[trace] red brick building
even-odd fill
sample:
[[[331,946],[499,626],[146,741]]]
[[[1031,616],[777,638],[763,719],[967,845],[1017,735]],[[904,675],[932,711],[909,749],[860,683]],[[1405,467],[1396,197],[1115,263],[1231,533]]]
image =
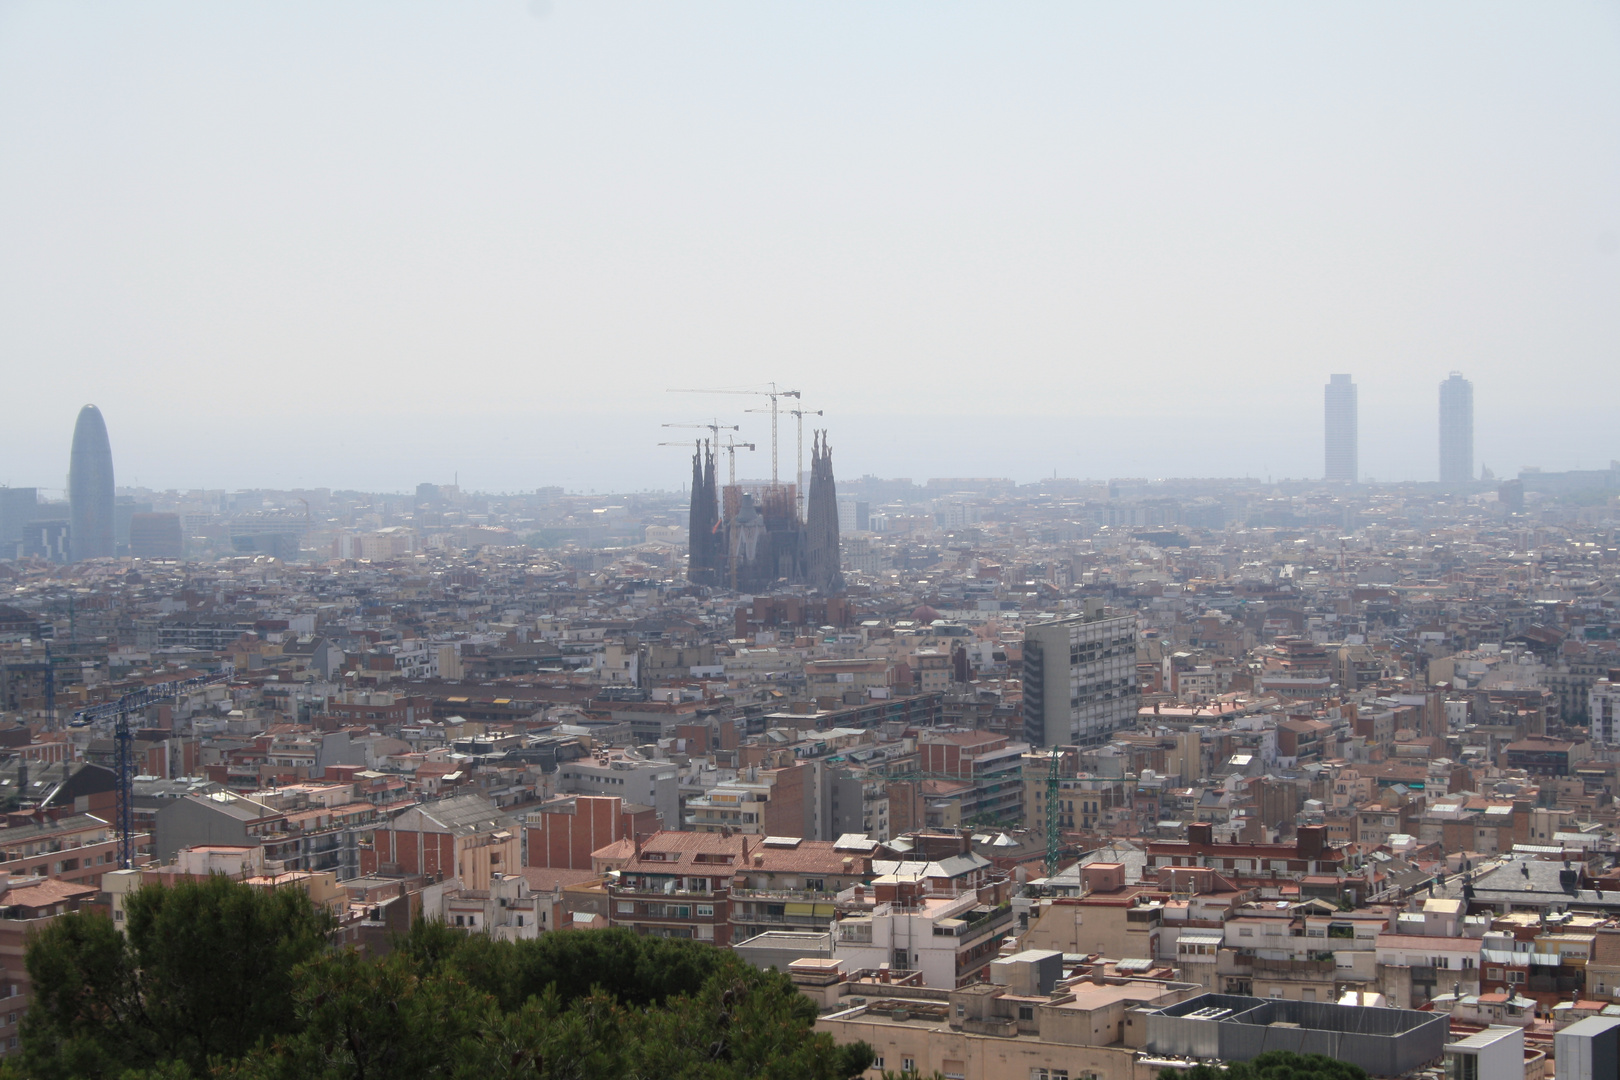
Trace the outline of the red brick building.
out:
[[[525,826],[526,866],[587,870],[592,868],[591,853],[618,840],[651,835],[660,829],[656,813],[652,807],[628,803],[616,796],[570,795],[550,801],[528,814]]]
[[[487,889],[494,874],[518,873],[521,869],[521,843],[517,827],[490,802],[480,796],[467,795],[442,799],[410,808],[373,831],[371,845],[360,850],[360,874],[421,875],[435,881],[457,877],[467,889]]]

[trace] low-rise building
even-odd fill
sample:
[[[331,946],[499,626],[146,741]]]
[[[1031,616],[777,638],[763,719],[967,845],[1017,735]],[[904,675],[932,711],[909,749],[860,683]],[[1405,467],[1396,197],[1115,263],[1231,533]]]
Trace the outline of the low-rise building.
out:
[[[0,831],[0,868],[17,878],[36,876],[55,878],[76,884],[99,885],[104,874],[118,867],[118,835],[106,820],[91,814],[77,814],[67,817],[11,827]],[[148,834],[138,833],[132,839],[137,850],[147,843]]]
[[[952,990],[983,979],[1003,940],[1013,932],[1016,920],[1009,904],[996,903],[991,895],[982,900],[979,891],[948,893],[932,890],[922,870],[904,871],[877,876],[871,887],[873,903],[869,910],[847,915],[833,925],[834,955],[849,970],[888,968],[920,972],[923,986]]]
[[[835,918],[837,895],[844,890],[873,880],[873,861],[870,854],[854,849],[842,849],[834,842],[802,840],[794,837],[766,837],[751,846],[744,866],[738,869],[730,893],[731,941],[742,942],[772,930],[811,932],[825,931]]]
[[[17,1052],[20,1022],[31,1000],[31,980],[24,960],[30,938],[57,917],[95,900],[98,886],[33,876],[17,877],[0,870],[0,1056]]]
[[[633,840],[633,852],[608,885],[610,926],[627,928],[638,935],[693,939],[724,947],[731,944],[730,894],[735,876],[746,864],[754,839],[742,834],[662,831],[646,838]]]
[[[1090,973],[1053,984],[1039,981],[1042,964],[1019,961],[1026,953],[998,961],[994,978],[956,989],[926,988],[888,973],[867,972],[853,979],[822,961],[792,967],[789,972],[802,991],[821,1001],[826,1010],[815,1025],[841,1043],[865,1041],[877,1055],[868,1076],[897,1072],[988,1080],[1019,1080],[1094,1077],[1098,1080],[1141,1080],[1158,1072],[1141,1064],[1144,1038],[1143,1008],[1171,1004],[1197,992],[1197,987],[1164,979],[1110,977]]]
[[[532,939],[554,925],[552,895],[532,892],[524,876],[495,874],[486,889],[453,888],[442,891],[440,916],[446,925],[486,934],[496,940],[509,941]]]
[[[369,847],[363,845],[360,854],[361,874],[420,875],[435,881],[455,876],[466,888],[487,889],[495,874],[516,874],[521,866],[521,842],[517,825],[482,796],[466,795],[446,798],[412,807],[372,831]]]

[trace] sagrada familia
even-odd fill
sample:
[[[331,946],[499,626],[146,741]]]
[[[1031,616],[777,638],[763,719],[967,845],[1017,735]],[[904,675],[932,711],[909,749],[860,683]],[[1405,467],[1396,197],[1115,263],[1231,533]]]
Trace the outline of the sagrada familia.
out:
[[[694,454],[689,526],[689,581],[744,592],[766,592],[782,584],[808,586],[826,596],[843,591],[838,513],[831,453],[824,430],[813,435],[809,491],[804,519],[799,518],[796,485],[770,484],[717,488],[715,448],[705,440],[699,440]]]

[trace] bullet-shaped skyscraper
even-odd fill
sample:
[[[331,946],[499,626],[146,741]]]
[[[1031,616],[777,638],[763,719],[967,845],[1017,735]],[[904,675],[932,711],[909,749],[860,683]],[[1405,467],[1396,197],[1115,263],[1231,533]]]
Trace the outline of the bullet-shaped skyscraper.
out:
[[[1355,482],[1358,477],[1358,432],[1357,389],[1349,374],[1332,374],[1324,392],[1325,480]]]
[[[1439,480],[1444,483],[1470,483],[1473,479],[1474,425],[1473,385],[1457,372],[1453,372],[1439,387]]]
[[[69,477],[69,496],[71,520],[69,541],[71,556],[75,561],[115,555],[114,524],[114,473],[108,433],[101,413],[95,405],[85,405],[78,416],[72,443]]]

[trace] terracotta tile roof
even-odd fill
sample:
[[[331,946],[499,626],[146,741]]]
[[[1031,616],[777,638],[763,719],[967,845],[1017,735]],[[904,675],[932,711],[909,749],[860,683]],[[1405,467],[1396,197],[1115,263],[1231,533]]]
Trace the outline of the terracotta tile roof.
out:
[[[100,890],[95,886],[73,883],[55,879],[47,879],[35,884],[12,888],[0,895],[0,906],[19,906],[38,909],[77,899],[81,900],[95,896]]]
[[[549,867],[523,867],[520,872],[527,881],[531,890],[535,892],[552,892],[555,888],[571,886],[596,879],[598,875],[589,870]]]

